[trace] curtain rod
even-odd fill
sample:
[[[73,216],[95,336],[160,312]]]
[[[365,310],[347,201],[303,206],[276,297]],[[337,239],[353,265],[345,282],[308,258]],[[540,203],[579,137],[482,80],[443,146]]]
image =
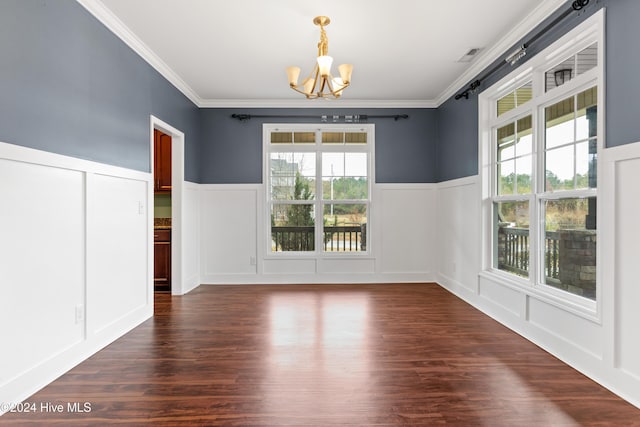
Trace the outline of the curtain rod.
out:
[[[296,115],[292,114],[288,115],[261,115],[239,114],[232,114],[231,117],[240,121],[246,121],[255,118],[303,118],[312,119],[319,118],[323,122],[339,123],[341,116],[344,123],[360,123],[367,122],[368,119],[372,119],[393,118],[396,122],[400,119],[408,119],[409,115],[405,114],[389,115],[360,115],[356,114],[352,115],[305,115]]]
[[[500,69],[506,64],[514,65],[517,62],[526,54],[526,49],[543,35],[563,20],[574,11],[579,11],[585,7],[589,2],[589,0],[576,0],[572,2],[572,6],[565,11],[550,23],[530,38],[527,42],[522,44],[517,51],[507,57],[504,61],[499,62],[481,77],[475,80],[463,91],[455,95],[456,100],[463,98],[468,99],[470,94],[475,92],[482,82]]]

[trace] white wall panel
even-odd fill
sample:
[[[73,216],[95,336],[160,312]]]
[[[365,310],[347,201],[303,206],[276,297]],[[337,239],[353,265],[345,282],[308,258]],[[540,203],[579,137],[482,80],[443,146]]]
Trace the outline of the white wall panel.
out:
[[[0,356],[0,402],[20,402],[62,374],[152,315],[150,259],[152,216],[147,207],[151,198],[147,190],[153,184],[150,174],[100,164],[0,142],[0,324],[4,326]]]
[[[479,252],[480,226],[477,182],[476,177],[465,179],[457,180],[438,186],[437,220],[437,244],[438,270],[443,279],[458,287],[474,292],[477,290],[477,274],[479,267]]]
[[[256,274],[256,262],[251,262],[257,255],[257,192],[255,188],[239,186],[218,186],[214,188],[207,186],[201,190],[201,264],[202,274],[204,278],[217,275],[237,275]]]
[[[377,217],[373,217],[374,228],[379,234],[373,236],[372,244],[380,258],[379,263],[381,273],[421,273],[428,274],[433,272],[435,267],[435,245],[436,195],[435,186],[429,185],[388,185],[378,185],[377,199],[375,200]]]
[[[147,276],[148,248],[147,213],[145,207],[147,199],[147,182],[119,177],[95,174],[88,176],[87,185],[88,195],[88,218],[87,285],[88,324],[92,331],[97,332],[137,309],[147,305],[147,297],[151,279]]]
[[[186,182],[183,189],[183,220],[182,225],[183,251],[182,258],[184,263],[183,268],[183,287],[185,292],[192,290],[200,284],[200,272],[199,268],[200,252],[200,234],[199,230],[200,212],[200,204],[199,185]]]
[[[492,305],[500,308],[505,312],[510,314],[515,317],[521,317],[522,313],[523,303],[525,297],[523,293],[511,288],[485,278],[481,278],[479,281],[479,297]]]
[[[529,322],[536,327],[541,329],[565,343],[568,349],[572,347],[582,352],[585,352],[598,359],[602,359],[603,355],[603,330],[600,324],[588,320],[581,316],[576,315],[556,305],[550,304],[536,298],[529,298],[528,310],[529,316]]]
[[[616,277],[615,290],[615,318],[616,334],[615,338],[616,346],[616,357],[619,368],[631,374],[640,381],[640,230],[640,158],[635,158],[630,160],[618,162],[616,169],[616,190],[615,219],[616,229],[615,233],[616,243],[615,251],[616,255],[615,266]]]
[[[29,369],[83,339],[83,324],[75,319],[76,307],[84,305],[84,177],[81,172],[16,161],[0,159],[0,324],[2,328],[2,350],[0,354],[0,387]]]
[[[289,275],[304,275],[312,277],[317,274],[317,263],[315,259],[303,258],[297,258],[299,259],[283,258],[278,259],[276,258],[265,259],[263,262],[263,271],[265,275],[281,275],[285,277]]]
[[[346,273],[347,274],[363,274],[372,275],[375,271],[375,260],[370,258],[350,258],[346,259],[338,258],[325,258],[320,260],[318,268],[319,272],[326,274]]]

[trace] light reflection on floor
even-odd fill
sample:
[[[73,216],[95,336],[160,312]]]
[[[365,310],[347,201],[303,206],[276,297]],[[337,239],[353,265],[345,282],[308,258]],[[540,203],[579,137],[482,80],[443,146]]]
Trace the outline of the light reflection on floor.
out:
[[[264,392],[264,408],[271,413],[298,411],[300,415],[337,411],[347,405],[357,413],[358,407],[371,409],[370,402],[362,402],[370,394],[361,392],[370,386],[368,342],[369,324],[369,299],[366,293],[335,294],[310,292],[304,295],[297,293],[281,293],[273,295],[269,300],[270,338],[269,358],[266,362],[267,375],[262,385]],[[322,407],[308,408],[309,403],[322,401]]]

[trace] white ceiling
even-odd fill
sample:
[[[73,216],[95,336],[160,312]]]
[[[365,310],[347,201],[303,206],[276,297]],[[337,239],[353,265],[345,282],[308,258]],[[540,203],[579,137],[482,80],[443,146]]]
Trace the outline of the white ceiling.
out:
[[[308,100],[288,87],[285,68],[290,65],[302,67],[302,76],[309,73],[316,57],[320,29],[311,22],[316,15],[330,16],[331,24],[326,27],[330,53],[334,58],[334,70],[341,63],[354,63],[352,83],[334,107],[434,107],[447,99],[490,63],[501,55],[543,19],[567,0],[269,0],[77,0],[147,60],[197,105],[217,107],[310,107],[327,106],[324,100]],[[483,49],[470,64],[457,61],[471,48]]]

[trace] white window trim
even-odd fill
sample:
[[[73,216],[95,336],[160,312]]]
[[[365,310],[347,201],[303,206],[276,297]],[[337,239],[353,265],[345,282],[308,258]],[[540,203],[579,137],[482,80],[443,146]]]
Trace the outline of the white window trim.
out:
[[[532,130],[540,135],[544,130],[544,123],[536,118],[544,107],[593,86],[597,86],[598,107],[598,162],[597,166],[598,188],[602,188],[603,173],[602,156],[605,145],[605,78],[604,74],[605,54],[605,12],[604,7],[523,65],[512,72],[479,95],[479,163],[481,210],[481,276],[512,288],[600,324],[602,320],[602,284],[603,280],[601,232],[602,202],[597,205],[598,231],[596,287],[596,300],[594,301],[536,282],[540,261],[537,243],[541,225],[536,223],[535,210],[546,200],[589,194],[598,195],[600,190],[566,191],[550,194],[515,195],[508,200],[529,200],[530,217],[532,221],[530,225],[530,252],[536,254],[528,270],[537,272],[526,279],[493,268],[493,227],[492,204],[500,199],[492,194],[496,184],[493,174],[493,128],[499,123],[503,123],[531,113],[537,126]],[[568,57],[579,52],[595,42],[598,44],[598,67],[574,78],[560,87],[544,93],[544,73]],[[496,100],[528,81],[534,81],[533,100],[497,117]],[[538,182],[543,165],[538,163],[538,147],[533,146],[534,159],[533,168],[536,174],[536,187]]]
[[[316,124],[288,123],[268,124],[264,123],[263,128],[263,180],[264,208],[262,217],[264,226],[263,230],[265,242],[264,247],[265,259],[296,259],[305,258],[326,259],[330,258],[339,259],[355,259],[372,258],[376,241],[373,235],[373,198],[375,179],[375,124]],[[283,152],[283,151],[316,153],[329,152],[366,152],[368,156],[368,199],[361,201],[367,205],[367,247],[365,251],[351,252],[333,252],[323,251],[321,245],[323,228],[316,223],[316,247],[314,251],[302,252],[293,251],[279,252],[272,251],[271,244],[271,203],[269,187],[270,183],[270,152]],[[312,144],[270,144],[270,135],[272,131],[312,132],[338,132],[361,131],[367,133],[367,144],[340,145],[322,144],[316,136],[316,142]],[[319,180],[316,184],[316,197],[313,201],[316,211],[316,217],[322,217],[321,209],[323,202],[322,198],[317,196],[321,195],[322,184]],[[316,155],[316,171],[320,170],[321,159]],[[307,201],[287,201],[296,204],[305,204]]]

